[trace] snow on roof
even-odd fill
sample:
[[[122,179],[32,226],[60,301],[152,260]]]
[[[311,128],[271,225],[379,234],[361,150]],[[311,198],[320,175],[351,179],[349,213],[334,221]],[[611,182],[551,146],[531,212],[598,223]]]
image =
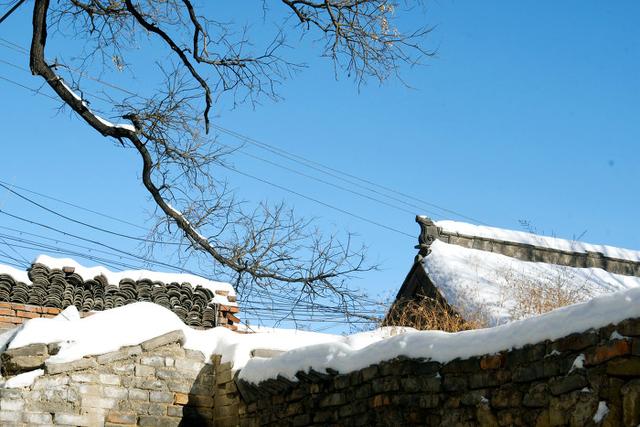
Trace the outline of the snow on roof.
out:
[[[475,225],[457,221],[444,220],[435,222],[435,224],[446,232],[451,233],[456,233],[468,236],[474,236],[517,243],[521,243],[550,248],[570,252],[577,252],[581,253],[592,252],[598,252],[608,257],[640,262],[640,251],[614,247],[605,245],[593,244],[570,240],[538,235],[520,231],[508,230],[499,228]]]
[[[421,261],[430,279],[450,304],[463,312],[472,313],[482,312],[488,315],[491,324],[500,324],[511,320],[517,297],[518,285],[540,287],[562,287],[567,294],[571,293],[578,298],[584,300],[607,293],[640,287],[640,277],[613,274],[598,268],[576,268],[538,262],[523,261],[500,254],[462,247],[437,240],[430,245],[431,252]]]
[[[175,314],[160,306],[150,303],[140,302],[102,312],[81,319],[70,314],[52,319],[32,319],[24,323],[7,345],[10,349],[34,343],[60,343],[61,348],[58,354],[49,358],[49,362],[65,362],[83,357],[112,351],[126,345],[133,345],[171,331],[181,329],[186,335],[185,347],[201,351],[207,356],[221,353],[223,361],[233,361],[235,370],[242,368],[239,378],[255,383],[281,375],[294,381],[296,372],[314,370],[321,372],[329,368],[342,373],[346,373],[401,356],[413,358],[426,358],[443,363],[456,359],[494,353],[561,337],[633,318],[640,317],[640,287],[625,291],[604,295],[584,303],[561,308],[543,315],[491,328],[452,333],[437,331],[406,332],[394,336],[394,328],[389,328],[347,336],[343,336],[276,329],[254,334],[239,334],[222,327],[206,330],[195,330],[183,324]],[[272,358],[251,358],[251,349],[268,348],[287,351]],[[150,319],[144,323],[139,319]]]
[[[135,280],[145,279],[162,282],[166,284],[174,282],[181,283],[187,282],[193,285],[199,285],[212,291],[226,291],[232,296],[236,295],[234,288],[229,283],[214,281],[196,275],[184,273],[169,273],[144,270],[129,270],[117,272],[113,272],[103,266],[87,267],[81,265],[72,259],[66,258],[55,258],[45,255],[40,255],[35,259],[34,263],[39,263],[51,268],[73,267],[75,273],[79,274],[85,281],[100,275],[104,275],[110,284],[116,285],[123,279],[127,278]],[[224,301],[215,301],[224,304],[228,305],[230,304],[225,298]]]
[[[10,276],[16,281],[26,283],[30,283],[30,280],[26,271],[17,269],[8,265],[0,264],[0,274],[5,274]]]

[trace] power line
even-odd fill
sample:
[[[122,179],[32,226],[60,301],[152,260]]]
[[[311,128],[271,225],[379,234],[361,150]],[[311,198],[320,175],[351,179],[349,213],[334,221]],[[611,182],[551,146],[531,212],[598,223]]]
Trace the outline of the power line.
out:
[[[425,205],[456,216],[462,218],[486,225],[483,221],[454,210],[420,199],[408,194],[374,182],[369,180],[290,152],[267,143],[263,142],[216,124],[212,124],[213,128],[230,136],[297,163],[301,163],[319,172],[386,198],[423,211],[427,213],[434,214],[431,210],[415,204],[413,200]],[[309,178],[335,187],[401,210],[401,208],[343,187],[303,173],[303,175]],[[139,95],[116,85],[86,75],[86,77],[135,97],[141,98]],[[1,38],[4,42],[14,46],[13,49],[22,53],[26,54],[26,50],[17,44]],[[290,169],[285,166],[255,156],[260,160],[270,163],[281,168],[287,169],[298,174],[302,173]],[[411,202],[383,193],[375,188],[411,200]],[[68,69],[82,73],[82,70]]]
[[[242,300],[248,303],[244,309],[249,310],[256,307],[251,305],[251,303],[260,304],[263,309],[278,311],[277,307],[280,307],[279,311],[294,312],[302,310],[306,313],[317,311],[318,312],[331,312],[340,314],[344,311],[336,307],[326,306],[315,302],[295,301],[296,307],[290,305],[294,299],[290,297],[282,295],[269,295],[270,299],[279,299],[283,303],[267,303],[268,307],[264,307],[266,301],[250,299]],[[119,261],[114,261],[110,259],[68,249],[56,246],[48,245],[23,239],[6,236],[22,244],[15,244],[12,246],[31,250],[44,248],[52,252],[65,254],[74,256],[78,256],[97,261],[104,264],[113,265],[122,268],[136,269],[138,267]],[[82,240],[120,252],[148,263],[166,266],[174,269],[193,274],[197,274],[183,268],[169,264],[152,260],[114,248],[103,243],[83,238],[48,225],[39,223],[1,210],[0,212],[14,218],[55,231],[62,234]],[[360,313],[373,313],[377,311],[364,311],[366,312],[358,311],[351,312],[346,316],[350,315],[356,317],[369,316]]]
[[[344,209],[335,206],[299,192],[269,181],[241,171],[232,166],[224,165],[220,165],[223,167],[234,172],[282,190],[298,196],[342,213],[371,224],[414,239],[416,236],[367,218]]]
[[[355,183],[338,175],[342,175],[364,183],[404,197],[409,199],[418,201],[432,207],[457,216],[468,219],[481,224],[485,224],[484,222],[456,211],[419,199],[413,196],[376,183],[371,181],[323,164],[292,153],[269,144],[259,141],[255,139],[215,124],[211,126],[220,131],[238,139],[271,152],[277,155],[298,163],[303,162],[309,167],[319,172],[326,174],[335,178],[383,196],[407,204],[407,202],[379,192],[368,187]],[[416,208],[417,206],[409,204]]]
[[[245,173],[233,167],[225,165],[221,166],[240,174],[296,195],[342,213],[379,227],[413,238],[416,236],[367,218],[363,216],[338,207],[310,196],[308,196],[296,191],[255,176]],[[23,196],[1,183],[0,186],[22,198],[52,213],[70,221],[96,229],[96,230],[122,237],[149,243],[155,243],[171,245],[181,245],[178,243],[157,241],[129,236],[118,233],[93,226],[88,225],[82,222],[56,212],[41,205]],[[32,91],[34,90],[25,86],[24,87]]]
[[[0,18],[0,24],[5,20],[19,7],[27,0],[20,0],[1,17]]]
[[[71,67],[64,65],[64,68],[77,73],[81,76],[109,87],[122,92],[133,97],[141,98],[139,95],[129,90],[116,85],[94,77],[84,72],[80,69]],[[0,45],[7,48],[27,56],[29,55],[29,51],[23,47],[15,43],[1,37],[0,38]],[[17,68],[20,66],[2,61]],[[112,102],[108,100],[101,99],[107,102]]]
[[[0,181],[0,186],[20,198],[48,212],[71,222],[99,231],[109,234],[128,239],[148,243],[158,244],[175,245],[179,246],[182,244],[175,242],[165,242],[131,236],[116,232],[92,225],[87,223],[70,217],[47,207],[23,195],[1,182]]]
[[[88,239],[59,229],[58,228],[35,221],[10,213],[3,209],[0,209],[0,213],[23,222],[24,222],[54,231],[67,236],[91,243],[96,245],[101,246],[122,254],[134,257],[153,264],[159,265],[184,272],[195,274],[183,268],[174,266],[174,265],[158,261],[151,260],[114,247],[95,240]]]
[[[143,230],[147,230],[146,228],[134,223],[99,212],[70,202],[66,201],[32,190],[13,184],[0,180],[0,184],[2,184],[16,188],[29,193],[60,203],[97,215],[107,218],[111,220],[119,222]]]

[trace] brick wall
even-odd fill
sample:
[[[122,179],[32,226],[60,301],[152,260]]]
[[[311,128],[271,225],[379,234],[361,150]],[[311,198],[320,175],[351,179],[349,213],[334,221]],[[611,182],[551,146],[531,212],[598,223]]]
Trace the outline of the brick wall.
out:
[[[11,329],[29,319],[34,318],[39,318],[43,317],[48,318],[54,317],[62,311],[57,308],[44,307],[6,302],[0,302],[0,329]]]
[[[373,425],[486,426],[638,426],[640,422],[640,318],[614,325],[528,346],[517,350],[453,361],[443,364],[427,360],[397,359],[387,361],[347,374],[332,372],[298,372],[296,383],[283,378],[270,380],[257,385],[236,381],[240,394],[238,423],[243,426],[284,425]],[[609,413],[599,422],[594,421],[594,416],[605,404]]]

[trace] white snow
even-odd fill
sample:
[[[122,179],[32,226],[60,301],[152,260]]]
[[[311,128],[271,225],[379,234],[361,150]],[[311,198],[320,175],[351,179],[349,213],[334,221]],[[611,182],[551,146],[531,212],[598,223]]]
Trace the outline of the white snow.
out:
[[[37,369],[30,371],[19,374],[9,379],[2,384],[1,388],[19,388],[31,386],[37,377],[41,376],[45,373],[43,369]]]
[[[84,267],[72,259],[66,258],[54,258],[44,255],[40,255],[35,259],[34,263],[40,263],[50,268],[54,268],[73,267],[75,273],[79,274],[84,280],[88,280],[100,275],[104,275],[110,284],[116,285],[123,279],[127,278],[135,280],[146,279],[168,283],[176,282],[181,283],[187,282],[194,286],[199,285],[212,291],[215,295],[214,302],[225,305],[232,306],[237,306],[236,302],[229,302],[227,298],[216,294],[215,291],[224,291],[228,292],[230,296],[235,296],[235,289],[228,283],[214,281],[194,275],[185,273],[169,273],[144,270],[129,270],[117,272],[113,272],[103,266],[89,267]]]
[[[437,240],[432,243],[430,254],[423,259],[423,265],[430,278],[449,303],[468,312],[476,312],[481,311],[489,316],[490,324],[500,324],[510,321],[512,317],[512,309],[515,304],[513,292],[517,283],[528,283],[534,286],[561,286],[572,287],[586,299],[611,292],[640,287],[640,277],[613,274],[598,268],[576,268],[544,263],[523,261],[500,254],[462,247]]]
[[[135,132],[136,130],[134,126],[130,124],[114,124],[107,120],[92,112],[92,113],[98,120],[99,121],[106,126],[110,127],[119,128],[131,131],[131,132]]]
[[[9,348],[16,348],[35,343],[60,343],[60,349],[57,355],[49,357],[48,361],[54,363],[72,361],[88,355],[95,355],[117,350],[122,346],[135,345],[147,340],[175,330],[182,330],[186,337],[185,347],[201,351],[208,357],[212,354],[223,354],[223,361],[234,361],[235,367],[241,367],[250,359],[252,350],[259,348],[287,351],[294,348],[322,343],[341,342],[353,348],[362,348],[385,337],[396,334],[399,330],[395,328],[385,328],[370,332],[365,332],[345,337],[334,335],[290,330],[266,329],[254,334],[237,334],[225,328],[217,328],[206,330],[197,330],[184,325],[174,313],[156,304],[145,302],[140,302],[97,313],[82,319],[70,315],[59,315],[52,319],[40,318],[32,319],[24,323],[22,328],[10,342]]]
[[[253,334],[237,334],[225,328],[195,330],[183,324],[174,313],[156,304],[141,302],[97,313],[87,318],[79,319],[70,313],[52,319],[38,318],[26,321],[10,343],[9,349],[35,343],[59,343],[61,347],[58,354],[49,358],[49,362],[64,362],[116,350],[123,346],[136,344],[174,330],[182,330],[186,337],[185,347],[202,351],[208,358],[212,354],[221,354],[223,362],[232,361],[236,370],[242,368],[240,378],[256,383],[280,375],[295,381],[295,372],[313,369],[322,372],[329,368],[345,373],[400,356],[415,358],[425,358],[444,363],[454,359],[494,353],[561,337],[633,318],[640,317],[640,287],[626,291],[603,295],[586,303],[569,306],[535,317],[491,328],[452,333],[437,331],[413,331],[395,335],[397,329],[389,328],[346,336],[273,329]],[[272,358],[251,358],[251,351],[260,348],[286,351]],[[581,358],[577,357],[574,367],[580,368]]]
[[[623,337],[617,330],[615,332],[614,330],[610,336],[610,340],[617,340],[624,339],[624,335]]]
[[[414,358],[426,358],[443,363],[459,358],[465,358],[517,348],[547,340],[554,340],[571,334],[605,326],[611,323],[617,323],[625,319],[640,317],[640,288],[604,295],[584,303],[561,308],[539,316],[509,323],[491,328],[452,333],[437,331],[411,332],[388,338],[359,349],[351,347],[348,343],[338,341],[299,348],[268,359],[250,359],[240,373],[240,378],[256,383],[280,375],[294,381],[296,371],[313,369],[320,372],[330,368],[342,373],[354,371],[385,360],[389,360],[399,356]],[[577,361],[576,369],[581,362]]]
[[[600,401],[596,412],[593,417],[594,422],[599,423],[604,419],[609,412],[609,409],[605,401]]]
[[[584,369],[585,355],[583,354],[578,355],[572,364],[572,365],[569,371],[569,373],[573,372],[574,370],[583,369]]]
[[[30,279],[29,279],[26,271],[17,269],[13,267],[6,265],[0,264],[0,274],[6,274],[12,277],[16,281],[27,283],[30,283]]]
[[[450,233],[457,233],[461,235],[482,237],[505,241],[521,243],[567,251],[584,253],[589,252],[598,252],[608,257],[628,260],[633,261],[640,261],[640,251],[614,247],[605,245],[591,244],[577,241],[545,236],[524,232],[470,224],[462,222],[445,220],[434,222],[437,226]]]
[[[77,100],[82,102],[83,106],[89,110],[94,117],[104,125],[109,127],[125,129],[135,133],[136,130],[134,126],[130,124],[114,124],[107,120],[101,117],[94,112],[90,110],[85,100],[79,95],[70,87],[67,85],[61,77],[58,77],[59,82],[63,85],[68,92]]]

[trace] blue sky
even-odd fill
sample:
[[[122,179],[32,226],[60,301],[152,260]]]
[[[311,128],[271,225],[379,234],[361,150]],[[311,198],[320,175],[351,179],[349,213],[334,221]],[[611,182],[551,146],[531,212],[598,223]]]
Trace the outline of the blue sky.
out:
[[[640,31],[637,25],[640,8],[638,2],[504,2],[432,1],[402,19],[402,26],[434,25],[426,46],[437,51],[437,55],[402,73],[410,88],[394,80],[380,86],[374,81],[359,89],[347,78],[335,80],[330,64],[316,56],[308,43],[290,53],[307,61],[309,67],[281,86],[282,102],[263,101],[261,106],[218,109],[214,123],[290,152],[411,195],[418,199],[455,211],[493,226],[521,229],[520,220],[526,220],[541,233],[569,238],[581,235],[586,241],[640,249],[640,233],[636,222],[640,215]],[[0,80],[2,137],[1,180],[91,208],[143,226],[153,206],[138,183],[139,163],[133,152],[101,138],[67,112],[58,112],[56,102]],[[365,274],[352,283],[374,295],[396,292],[411,265],[418,232],[413,215],[437,213],[436,218],[461,219],[417,201],[410,202],[423,208],[394,209],[306,179],[239,154],[233,163],[243,170],[416,237],[390,231],[244,177],[228,175],[241,196],[249,201],[285,200],[302,215],[316,217],[326,231],[354,231],[369,248],[370,259],[381,262],[382,270]],[[89,236],[134,251],[135,243],[78,227],[23,203],[0,190],[0,208]],[[28,47],[29,4],[0,26],[0,37]],[[142,230],[48,201],[52,207],[114,230],[140,235]],[[28,74],[0,62],[0,75],[34,88],[42,84]],[[27,58],[2,44],[0,59],[28,68]],[[250,146],[245,151],[317,175],[317,173]],[[15,222],[2,215],[0,225],[33,232],[34,226]],[[219,140],[227,145],[239,142],[222,134]],[[33,251],[13,247],[28,258]],[[17,256],[4,245],[0,249]]]

